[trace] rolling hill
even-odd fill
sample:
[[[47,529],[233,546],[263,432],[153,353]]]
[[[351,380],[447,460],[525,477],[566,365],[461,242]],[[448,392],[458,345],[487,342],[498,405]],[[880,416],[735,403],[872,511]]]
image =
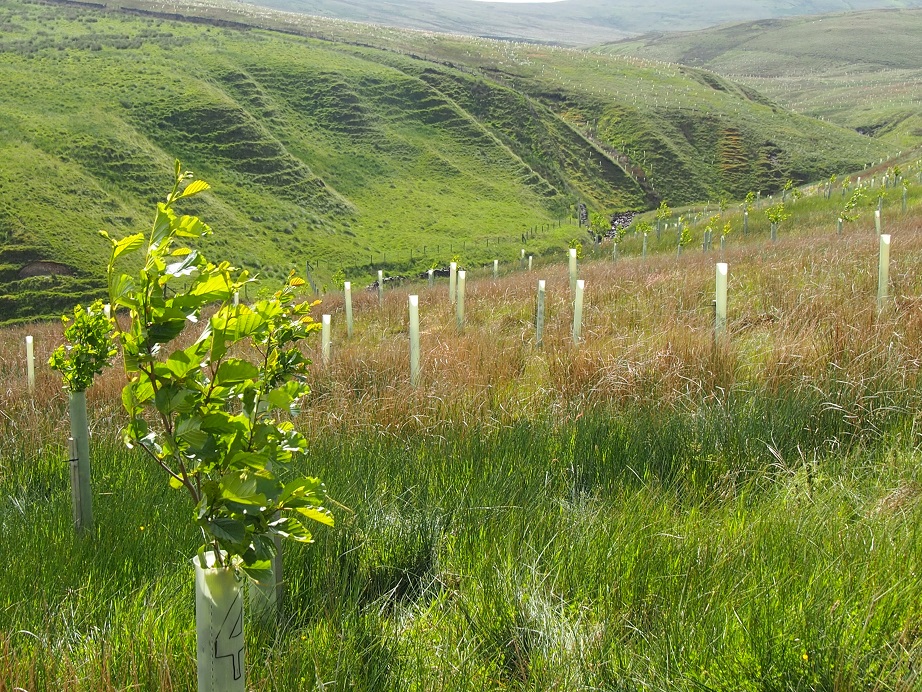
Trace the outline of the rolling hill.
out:
[[[919,37],[922,33],[922,10],[903,9],[848,13],[751,22],[693,32],[657,33],[601,47],[605,53],[641,56],[709,69],[756,89],[789,108],[875,136],[895,148],[907,149],[922,144],[922,53],[919,49]]]
[[[873,8],[920,6],[917,0],[902,2],[891,0],[814,0],[804,3],[788,3],[775,0],[744,0],[740,2],[713,0],[697,3],[669,0],[652,3],[633,0],[568,0],[538,3],[509,3],[468,0],[392,0],[382,3],[371,0],[259,0],[256,4],[278,9],[334,18],[392,26],[486,37],[585,46],[647,32],[697,29],[728,22]]]
[[[556,48],[389,29],[261,11],[243,14],[229,7],[136,6],[123,8],[1,0],[0,13],[0,322],[55,314],[101,291],[105,246],[95,231],[104,228],[118,235],[145,227],[176,158],[214,185],[214,191],[187,210],[204,215],[217,231],[207,248],[274,281],[311,261],[319,284],[330,282],[335,271],[359,282],[381,267],[389,273],[414,273],[457,257],[468,266],[517,255],[526,234],[529,253],[559,248],[579,230],[558,224],[580,200],[596,211],[647,210],[664,198],[671,204],[777,188],[787,179],[809,180],[863,165],[883,152],[870,138],[785,111],[752,90],[702,70]]]

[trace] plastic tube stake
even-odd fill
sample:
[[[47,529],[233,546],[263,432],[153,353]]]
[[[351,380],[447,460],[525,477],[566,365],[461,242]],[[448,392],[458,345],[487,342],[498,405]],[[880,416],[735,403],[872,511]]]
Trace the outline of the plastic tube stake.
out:
[[[533,266],[533,256],[529,254],[528,259],[528,270],[532,272]]]
[[[568,252],[569,272],[569,281],[571,294],[575,293],[577,278],[577,252],[576,248],[570,248]]]
[[[92,498],[90,476],[89,430],[88,429],[85,391],[69,393],[69,407],[72,445],[70,458],[74,519],[77,534],[84,535],[92,531],[93,523]]]
[[[418,386],[420,371],[420,339],[419,316],[419,306],[418,295],[409,295],[409,326],[410,348],[410,373],[411,385],[414,387]]]
[[[536,345],[540,347],[543,343],[543,337],[545,322],[545,308],[546,294],[545,287],[546,283],[545,280],[538,280],[537,298],[536,319]]]
[[[466,278],[466,272],[463,270],[459,270],[458,275],[456,313],[457,327],[459,332],[463,331],[464,323],[464,305]]]
[[[34,393],[35,385],[34,349],[34,341],[33,336],[29,335],[25,337],[26,354],[27,376],[28,387],[30,395]]]
[[[574,345],[578,345],[580,341],[582,316],[583,306],[584,280],[578,280],[576,283],[576,289],[574,299],[573,330],[573,339]]]
[[[449,294],[450,304],[454,305],[456,301],[457,283],[457,262],[451,262],[449,266]]]
[[[322,314],[322,332],[321,336],[322,346],[322,361],[325,366],[329,365],[331,358],[331,314]]]
[[[727,263],[716,263],[716,270],[715,293],[716,314],[715,323],[715,334],[718,338],[726,332],[727,316],[727,295],[728,267]]]
[[[431,288],[434,286],[434,269],[430,268],[427,273],[428,275],[428,287]]]
[[[195,570],[197,665],[198,692],[245,692],[244,604],[240,578],[232,567],[217,567],[213,553],[207,551],[203,557],[193,558]]]
[[[643,236],[642,253],[642,258],[646,258],[647,254],[648,236],[649,235],[645,232]]]
[[[498,278],[498,266],[499,262],[498,259],[494,259],[493,264],[493,278],[494,280]]]
[[[347,337],[351,339],[353,335],[353,316],[352,303],[351,282],[344,282],[344,291],[345,311],[347,326]]]
[[[878,310],[882,310],[888,293],[889,273],[889,259],[891,238],[890,234],[881,234],[879,244],[879,269],[877,299]]]
[[[378,270],[378,295],[379,307],[383,307],[384,295],[384,283],[383,270]]]

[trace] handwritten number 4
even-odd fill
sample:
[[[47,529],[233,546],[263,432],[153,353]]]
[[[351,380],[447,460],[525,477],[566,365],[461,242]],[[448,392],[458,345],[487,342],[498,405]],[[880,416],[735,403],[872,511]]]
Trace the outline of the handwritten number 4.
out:
[[[215,659],[230,658],[233,666],[233,680],[239,680],[243,674],[242,659],[244,649],[243,628],[243,608],[239,592],[227,613],[226,613],[217,637],[214,642]]]

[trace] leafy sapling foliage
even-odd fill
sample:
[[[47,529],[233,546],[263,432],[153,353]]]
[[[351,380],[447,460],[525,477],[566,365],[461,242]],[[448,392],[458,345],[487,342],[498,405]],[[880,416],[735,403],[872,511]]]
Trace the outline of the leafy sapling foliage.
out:
[[[61,374],[66,390],[71,393],[83,392],[91,385],[94,379],[111,361],[117,351],[110,338],[113,321],[105,315],[105,310],[101,301],[95,301],[88,309],[78,305],[74,309],[73,318],[62,316],[62,321],[66,325],[64,333],[66,343],[55,349],[48,362],[49,366]]]
[[[274,473],[309,445],[290,420],[309,391],[307,361],[297,344],[319,326],[310,317],[311,304],[295,300],[295,292],[304,282],[291,275],[278,293],[249,305],[234,305],[233,296],[252,278],[225,262],[215,265],[182,241],[209,235],[212,230],[197,217],[177,215],[174,204],[208,189],[208,185],[184,172],[177,161],[173,188],[165,202],[158,204],[150,235],[136,234],[112,242],[108,273],[111,304],[130,311],[128,327],[116,333],[129,381],[121,395],[129,420],[122,437],[129,447],[140,449],[166,472],[171,486],[187,493],[195,505],[194,518],[206,541],[198,553],[213,552],[219,566],[239,566],[255,580],[268,576],[275,536],[310,543],[309,523],[333,524],[332,514],[323,506],[325,490],[318,478],[297,478],[283,484]],[[121,272],[121,258],[142,251],[138,271]],[[187,326],[199,330],[192,344],[180,346],[174,343]]]
[[[638,221],[634,226],[636,232],[642,236],[649,233],[653,230],[653,225],[647,221]],[[619,226],[614,237],[615,243],[620,243],[627,231],[627,227]]]
[[[851,194],[839,215],[843,222],[855,222],[859,217],[858,207],[864,195],[864,188],[859,187]]]
[[[777,225],[790,218],[791,214],[785,207],[783,201],[766,208],[765,212],[767,217],[771,224]]]

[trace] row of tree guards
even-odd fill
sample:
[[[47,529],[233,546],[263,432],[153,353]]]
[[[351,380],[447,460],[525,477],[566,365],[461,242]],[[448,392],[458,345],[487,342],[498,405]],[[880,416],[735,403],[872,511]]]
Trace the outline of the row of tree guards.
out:
[[[69,410],[71,426],[70,451],[70,471],[73,501],[73,516],[76,529],[81,534],[92,530],[93,522],[92,499],[90,489],[90,454],[85,392],[80,391],[69,394]],[[578,279],[577,251],[571,248],[568,252],[568,273],[573,305],[572,339],[575,346],[580,344],[585,281]],[[410,377],[414,386],[419,384],[420,372],[419,295],[410,295],[409,302]],[[450,303],[455,306],[456,325],[459,332],[463,331],[465,322],[466,271],[458,269],[456,262],[451,262],[449,270],[448,290]],[[728,263],[717,263],[715,285],[715,336],[726,334],[727,324],[727,297]],[[891,234],[879,234],[879,249],[877,307],[882,310],[888,295]],[[542,346],[546,320],[546,280],[538,280],[535,320],[535,345]],[[326,366],[332,362],[332,315],[323,313],[321,320],[321,361]],[[27,380],[30,394],[35,392],[35,366],[34,337],[28,334],[25,338]],[[352,339],[354,328],[351,283],[345,281],[344,290],[347,337]],[[379,304],[384,304],[383,273],[379,272],[378,294]],[[498,260],[494,260],[494,277],[498,270]],[[434,277],[430,270],[429,285],[433,285]]]
[[[572,248],[568,251],[568,273],[573,305],[572,339],[575,346],[580,343],[585,281],[578,279],[577,250]],[[420,383],[420,368],[419,295],[409,295],[408,304],[409,313],[410,379],[414,387]],[[727,302],[728,264],[721,262],[716,264],[714,309],[715,313],[715,338],[721,338],[727,331]],[[450,263],[448,289],[450,303],[455,305],[457,330],[462,333],[464,326],[466,271],[457,269],[457,262]],[[882,310],[888,294],[889,274],[889,259],[891,238],[890,234],[879,234],[879,256],[877,302],[878,310]],[[543,343],[546,297],[546,280],[538,280],[535,319],[535,344],[540,347]],[[322,319],[322,337],[321,352],[323,365],[329,365],[331,358],[331,314],[323,314]],[[354,329],[350,282],[346,282],[344,287],[347,334],[350,339]],[[383,305],[383,276],[379,270],[378,296],[379,305]],[[433,275],[430,269],[429,286],[433,286]],[[499,261],[494,260],[494,277]]]

